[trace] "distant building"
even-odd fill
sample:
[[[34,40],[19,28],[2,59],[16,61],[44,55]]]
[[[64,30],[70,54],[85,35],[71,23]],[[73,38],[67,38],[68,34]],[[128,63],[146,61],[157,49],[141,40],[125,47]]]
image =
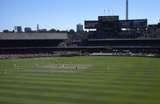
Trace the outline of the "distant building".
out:
[[[39,24],[37,24],[37,32],[39,32]]]
[[[7,29],[2,31],[4,32],[5,33],[11,32]]]
[[[15,32],[22,32],[22,27],[20,26],[15,26],[14,29]]]
[[[47,31],[47,29],[39,29],[38,32],[42,33],[46,33]]]
[[[81,24],[77,24],[77,32],[84,32],[83,27],[83,25]]]
[[[33,31],[32,30],[30,27],[29,27],[27,27],[23,30],[28,33]]]

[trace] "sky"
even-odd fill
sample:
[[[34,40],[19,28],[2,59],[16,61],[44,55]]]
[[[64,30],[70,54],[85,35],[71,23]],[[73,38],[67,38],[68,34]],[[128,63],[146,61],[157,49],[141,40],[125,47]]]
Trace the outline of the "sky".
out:
[[[125,19],[125,0],[0,0],[0,31],[1,31],[5,29],[13,30],[13,26],[31,27],[33,30],[36,29],[37,24],[39,24],[40,28],[44,28],[49,29],[53,28],[63,30],[76,29],[76,24],[80,24],[78,23],[84,24],[84,20],[97,20],[98,15],[99,16],[106,15],[119,15],[120,19]],[[160,0],[129,0],[129,18],[132,19],[148,19],[148,23],[150,24],[154,24],[159,22],[160,20],[160,9],[159,4],[160,6]]]

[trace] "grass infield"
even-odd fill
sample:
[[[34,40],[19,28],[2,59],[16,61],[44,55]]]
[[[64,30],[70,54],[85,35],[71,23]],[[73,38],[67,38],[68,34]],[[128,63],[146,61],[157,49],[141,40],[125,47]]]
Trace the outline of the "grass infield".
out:
[[[116,57],[112,56],[102,57],[96,57],[84,56],[82,57],[64,57],[42,58],[20,59],[14,59],[0,60],[0,104],[160,104],[160,58],[129,57]]]

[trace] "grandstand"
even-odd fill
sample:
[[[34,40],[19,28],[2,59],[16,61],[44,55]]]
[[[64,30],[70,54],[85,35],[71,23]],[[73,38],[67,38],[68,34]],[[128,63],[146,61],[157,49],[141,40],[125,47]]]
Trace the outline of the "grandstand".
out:
[[[14,53],[39,53],[43,52],[47,53],[47,51],[50,51],[45,49],[44,50],[41,48],[52,47],[57,47],[63,42],[68,39],[68,35],[65,33],[0,33],[0,54],[5,54],[9,53],[7,54]],[[42,49],[39,49],[40,48]]]

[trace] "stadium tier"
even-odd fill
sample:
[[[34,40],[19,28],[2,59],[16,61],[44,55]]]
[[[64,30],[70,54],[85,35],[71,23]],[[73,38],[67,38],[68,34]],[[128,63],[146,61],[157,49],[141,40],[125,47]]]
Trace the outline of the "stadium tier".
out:
[[[24,48],[25,47],[27,48],[32,47],[36,48],[37,47],[56,47],[62,42],[67,39],[68,39],[67,34],[65,33],[0,33],[0,48],[13,48],[17,47],[21,48],[20,47]]]
[[[68,39],[68,35],[65,33],[0,33],[0,54],[10,54],[15,53],[13,54],[20,53],[46,53],[50,52],[50,47],[57,47],[66,40]],[[46,48],[47,46],[47,50]]]

